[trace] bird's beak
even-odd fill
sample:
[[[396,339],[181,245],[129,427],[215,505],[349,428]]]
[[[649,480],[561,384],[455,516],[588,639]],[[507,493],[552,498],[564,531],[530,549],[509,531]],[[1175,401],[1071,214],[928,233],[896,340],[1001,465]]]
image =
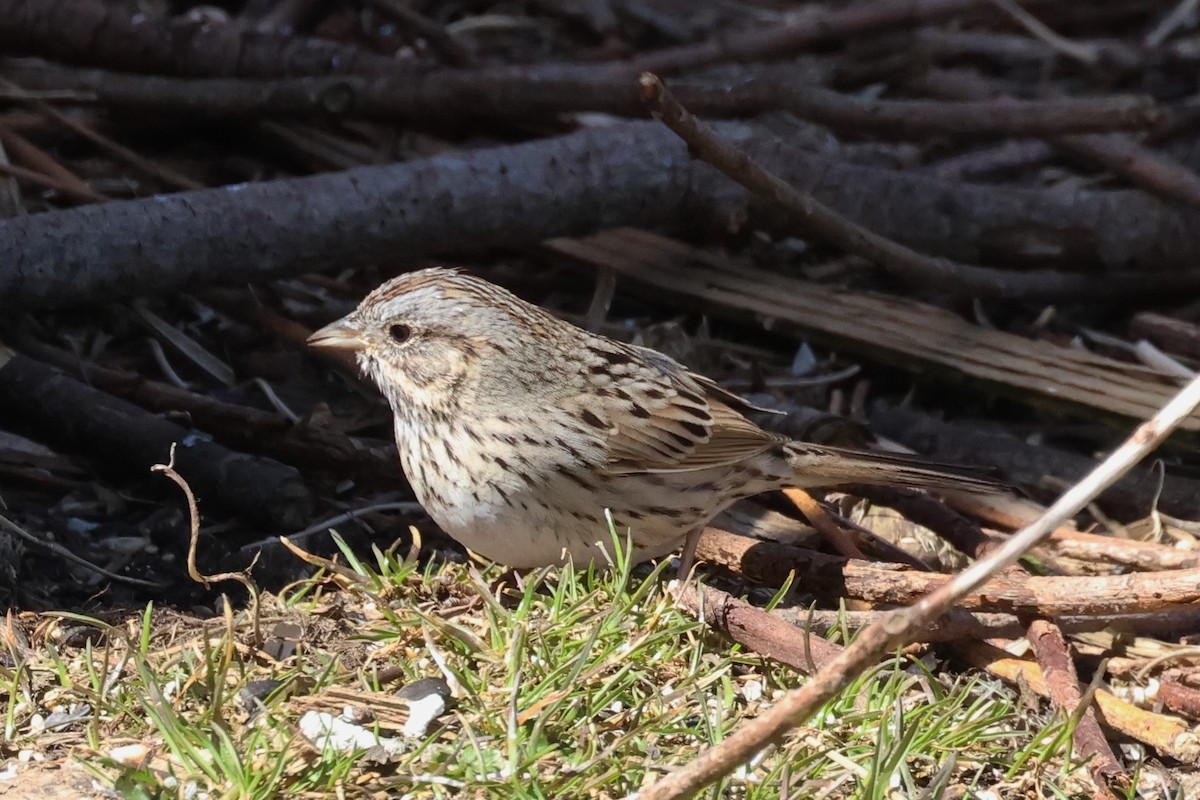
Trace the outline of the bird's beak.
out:
[[[340,350],[360,351],[366,348],[367,344],[362,331],[347,318],[342,318],[318,330],[308,337],[307,344],[316,347],[323,347]]]

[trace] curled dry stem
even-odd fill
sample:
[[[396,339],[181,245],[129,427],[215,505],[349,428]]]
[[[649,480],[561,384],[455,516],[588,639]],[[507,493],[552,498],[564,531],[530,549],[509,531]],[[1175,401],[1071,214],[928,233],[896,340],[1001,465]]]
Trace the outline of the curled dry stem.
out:
[[[174,468],[175,458],[175,445],[172,444],[168,463],[151,465],[151,471],[162,473],[178,485],[184,494],[188,505],[190,530],[187,560],[187,571],[191,579],[207,588],[213,583],[230,580],[241,583],[247,590],[250,598],[252,619],[252,639],[256,648],[264,641],[261,632],[261,608],[258,588],[249,576],[249,572],[253,567],[253,563],[243,572],[227,572],[207,576],[200,573],[196,564],[200,520],[196,498],[189,484]]]

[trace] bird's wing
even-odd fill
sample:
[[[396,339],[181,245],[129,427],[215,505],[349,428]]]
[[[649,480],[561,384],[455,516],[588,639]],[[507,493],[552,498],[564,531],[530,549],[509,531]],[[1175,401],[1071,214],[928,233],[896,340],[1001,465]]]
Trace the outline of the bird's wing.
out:
[[[606,468],[614,473],[691,471],[734,464],[785,442],[786,438],[762,430],[740,412],[754,408],[706,378],[692,373],[672,359],[656,351],[630,345],[604,342],[587,346],[581,358],[589,383],[584,392],[568,400],[568,405],[600,439],[607,458]]]

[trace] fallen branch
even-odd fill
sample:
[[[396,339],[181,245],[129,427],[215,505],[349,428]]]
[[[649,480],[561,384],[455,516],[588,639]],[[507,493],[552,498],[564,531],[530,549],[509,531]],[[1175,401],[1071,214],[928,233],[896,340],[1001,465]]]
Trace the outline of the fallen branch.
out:
[[[840,652],[840,648],[815,635],[717,589],[688,582],[677,591],[676,602],[680,607],[701,619],[710,627],[765,657],[789,666],[804,674],[812,674],[830,662]]]
[[[324,39],[244,31],[235,25],[151,16],[92,0],[3,0],[0,4],[0,46],[9,52],[33,54],[132,72],[161,72],[170,74],[273,77],[306,74],[357,74],[390,76],[414,72],[413,65]],[[986,5],[985,0],[876,0],[772,25],[732,31],[707,41],[644,53],[632,59],[605,64],[547,65],[550,76],[567,67],[632,79],[642,71],[670,72],[732,61],[758,61],[782,58],[812,45],[849,39],[946,18]]]
[[[793,82],[768,87],[778,107],[840,132],[894,139],[905,139],[933,135],[957,136],[1004,133],[1008,135],[1035,137],[1100,130],[1136,129],[1161,124],[1167,113],[1146,99],[1130,97],[1088,98],[1064,98],[1054,101],[1020,101],[1004,98],[953,103],[925,100],[865,99],[818,87],[798,85]],[[681,103],[694,113],[702,113],[687,96],[679,93]]]
[[[1147,571],[1189,570],[1200,568],[1200,554],[1193,550],[1176,548],[1164,543],[1093,534],[1064,529],[1055,532],[1043,546],[1051,554],[1094,563],[1116,565]]]
[[[1051,142],[1061,148],[1077,154],[1127,179],[1135,185],[1168,201],[1179,202],[1194,207],[1200,207],[1200,177],[1190,169],[1171,158],[1148,148],[1128,136],[1117,134],[1081,134],[1051,137]],[[960,79],[961,73],[934,70],[908,83],[911,87],[923,90],[935,96],[966,101],[978,101],[1001,92],[1001,87],[974,73],[967,79]]]
[[[1192,607],[1157,611],[1140,614],[1118,614],[1056,617],[1055,621],[1063,633],[1071,635],[1104,631],[1115,631],[1131,635],[1172,637],[1195,631],[1200,624],[1200,608]],[[1017,615],[994,612],[970,612],[960,609],[953,609],[914,635],[913,641],[929,643],[1021,638],[1027,631],[1027,622]],[[852,611],[799,608],[779,608],[769,613],[791,624],[822,635],[831,629],[844,627],[853,632],[886,619],[893,611]]]
[[[1,0],[0,5],[0,47],[7,52],[39,55],[76,63],[90,63],[128,72],[165,72],[175,74],[264,76],[368,72],[395,75],[413,71],[416,66],[325,39],[251,31],[226,22],[184,18],[166,18],[95,0]]]
[[[964,610],[1048,616],[1137,613],[1180,608],[1200,602],[1200,568],[1103,576],[1031,576],[1016,571],[990,577],[987,583],[958,599],[958,606]],[[862,600],[871,604],[907,605],[954,582],[954,577],[937,573],[913,571],[899,566],[853,560],[780,544],[755,540],[707,528],[697,547],[696,559],[727,568],[766,585],[779,585],[794,570],[810,590]],[[1011,538],[994,549],[992,553],[1005,549]]]

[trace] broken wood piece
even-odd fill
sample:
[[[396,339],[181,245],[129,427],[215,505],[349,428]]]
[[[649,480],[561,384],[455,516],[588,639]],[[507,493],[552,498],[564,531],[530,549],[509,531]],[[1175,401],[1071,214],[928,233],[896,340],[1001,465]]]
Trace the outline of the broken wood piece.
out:
[[[1200,568],[1200,552],[1172,547],[1159,542],[1145,541],[1060,529],[1043,544],[1044,548],[1053,554],[1084,561],[1117,565],[1148,571],[1191,569]]]
[[[1191,719],[1200,721],[1200,689],[1173,682],[1164,682],[1159,686],[1158,698],[1166,709],[1179,714],[1185,715]]]
[[[755,268],[745,260],[710,252],[650,232],[625,228],[581,239],[555,239],[545,243],[547,251],[587,265],[606,267],[712,313],[721,313],[826,344],[836,349],[926,374],[936,370],[946,378],[974,382],[1024,403],[1036,402],[1078,412],[1101,412],[1109,418],[1149,419],[1182,385],[1178,378],[1143,366],[975,325],[939,307],[866,292],[850,292]],[[1183,422],[1184,430],[1200,431],[1200,416]]]

